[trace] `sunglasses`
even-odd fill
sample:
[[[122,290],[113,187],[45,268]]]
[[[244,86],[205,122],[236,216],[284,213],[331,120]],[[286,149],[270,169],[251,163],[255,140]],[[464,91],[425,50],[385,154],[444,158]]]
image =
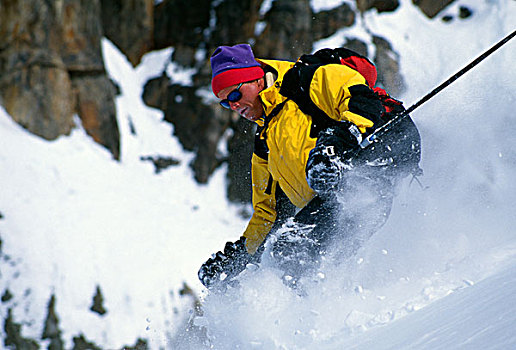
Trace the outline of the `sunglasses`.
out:
[[[228,94],[226,99],[224,99],[219,102],[222,107],[229,109],[231,109],[230,104],[230,102],[235,102],[239,101],[242,97],[242,93],[239,90],[244,83],[245,82],[243,82],[238,85],[236,89],[233,90]]]

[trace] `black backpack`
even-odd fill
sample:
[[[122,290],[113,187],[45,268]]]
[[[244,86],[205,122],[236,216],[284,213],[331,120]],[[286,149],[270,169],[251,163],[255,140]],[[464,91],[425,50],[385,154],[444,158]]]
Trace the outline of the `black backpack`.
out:
[[[310,85],[316,70],[320,67],[327,64],[343,64],[359,72],[365,79],[369,87],[381,102],[385,110],[381,117],[379,122],[375,122],[374,128],[367,129],[366,136],[405,110],[401,101],[394,99],[383,89],[375,86],[377,75],[376,67],[366,57],[346,48],[338,48],[334,49],[323,49],[311,54],[302,55],[294,66],[285,73],[279,93],[295,102],[304,113],[312,116],[312,128],[310,132],[310,137],[317,138],[320,131],[332,126],[343,124],[331,118],[314,104],[309,95]],[[419,133],[411,118],[407,116],[388,131],[377,141],[361,152],[361,156],[371,161],[380,158],[392,160],[395,170],[420,175],[419,163],[421,156],[421,142]]]

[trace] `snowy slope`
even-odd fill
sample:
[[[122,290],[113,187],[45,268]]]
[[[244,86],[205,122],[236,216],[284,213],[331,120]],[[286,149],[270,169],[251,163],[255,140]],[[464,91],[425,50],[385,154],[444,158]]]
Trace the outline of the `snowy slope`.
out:
[[[515,327],[516,219],[514,215],[516,198],[515,80],[516,42],[511,42],[412,114],[423,137],[423,188],[407,179],[399,194],[388,223],[368,243],[353,260],[323,267],[321,278],[308,287],[308,296],[302,299],[282,285],[275,270],[266,268],[243,279],[242,288],[220,296],[206,294],[195,277],[198,267],[209,255],[240,235],[246,223],[237,214],[239,209],[224,200],[224,168],[218,170],[207,186],[196,185],[188,165],[193,156],[182,150],[160,112],[147,107],[141,101],[142,86],[148,78],[161,74],[172,51],[168,49],[148,54],[135,70],[110,42],[102,43],[107,70],[122,90],[116,102],[122,149],[120,163],[112,160],[109,153],[90,139],[79,125],[71,135],[49,143],[23,131],[0,106],[0,214],[1,259],[0,264],[0,294],[7,288],[15,297],[0,305],[0,314],[4,319],[10,307],[25,336],[40,339],[49,295],[56,294],[56,310],[68,349],[72,338],[82,332],[87,339],[110,350],[134,343],[137,337],[148,339],[153,350],[161,347],[235,349],[455,349],[506,349],[516,346],[511,329]],[[461,0],[444,11],[455,16],[453,21],[428,20],[407,0],[392,14],[367,13],[357,26],[318,43],[315,47],[339,45],[346,34],[370,40],[370,32],[388,37],[401,57],[401,68],[409,89],[402,98],[409,106],[515,28],[516,1]],[[204,300],[204,316],[194,319],[197,324],[207,326],[210,342],[202,345],[187,339],[178,343],[171,340],[189,314],[190,300],[177,295],[185,280]],[[160,154],[180,159],[181,164],[154,175],[152,164],[139,161],[140,156]],[[89,311],[97,284],[101,287],[107,312],[103,317]],[[461,4],[472,8],[474,16],[460,21],[456,15]],[[188,80],[188,73],[167,68],[175,79]],[[319,8],[333,7],[337,1],[314,1]]]
[[[437,301],[397,321],[361,334],[353,338],[344,340],[334,340],[323,347],[327,349],[430,349],[434,350],[463,349],[514,349],[516,342],[516,335],[514,331],[516,323],[516,263],[472,286],[456,291],[447,297]]]

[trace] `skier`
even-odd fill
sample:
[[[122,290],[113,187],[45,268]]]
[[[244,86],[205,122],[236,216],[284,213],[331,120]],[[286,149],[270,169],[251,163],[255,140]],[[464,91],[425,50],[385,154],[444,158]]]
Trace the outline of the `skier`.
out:
[[[418,131],[410,118],[406,118],[390,130],[377,142],[362,150],[359,145],[361,140],[398,113],[404,110],[400,102],[390,97],[383,89],[374,87],[377,73],[373,64],[363,56],[344,48],[332,50],[324,49],[312,55],[304,55],[296,62],[256,59],[249,44],[241,44],[233,46],[219,46],[211,57],[213,93],[220,99],[220,104],[257,124],[257,129],[251,165],[253,215],[239,240],[227,243],[224,250],[218,252],[204,263],[199,271],[199,279],[208,288],[224,283],[244,270],[249,262],[258,262],[266,240],[273,235],[271,254],[284,273],[284,282],[294,287],[300,277],[317,267],[320,260],[337,242],[343,256],[349,256],[387,220],[397,184],[402,177],[419,172],[420,140]]]

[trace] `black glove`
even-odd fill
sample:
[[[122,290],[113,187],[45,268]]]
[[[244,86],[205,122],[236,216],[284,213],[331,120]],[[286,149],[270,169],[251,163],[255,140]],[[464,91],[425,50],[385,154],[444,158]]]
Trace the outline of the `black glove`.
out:
[[[352,157],[359,146],[359,142],[356,136],[350,131],[349,127],[355,128],[357,133],[359,133],[358,129],[350,123],[344,122],[340,125],[331,127],[321,131],[316,142],[316,146],[310,151],[307,163],[306,170],[307,182],[312,189],[320,194],[326,193],[337,188],[341,180],[343,172],[348,168],[352,167],[351,160]]]
[[[349,88],[351,96],[348,105],[349,111],[368,119],[375,124],[372,128],[378,127],[382,122],[382,116],[385,112],[385,108],[379,96],[371,89],[364,85],[354,85]]]
[[[245,244],[245,237],[240,237],[240,239],[235,242],[227,242],[224,249],[224,252],[219,251],[215,254],[203,264],[198,272],[199,279],[205,287],[210,288],[230,280],[235,277],[243,271],[251,260],[251,256],[247,251]]]

